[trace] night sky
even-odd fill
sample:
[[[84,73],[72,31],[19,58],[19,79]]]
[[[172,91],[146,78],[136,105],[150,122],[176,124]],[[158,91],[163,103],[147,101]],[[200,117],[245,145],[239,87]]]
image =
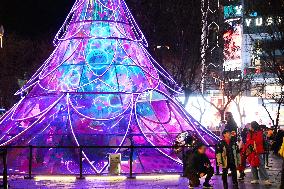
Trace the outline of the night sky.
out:
[[[59,28],[63,22],[66,16],[70,10],[75,0],[12,0],[1,0],[0,9],[0,24],[4,25],[4,26],[8,33],[13,32],[17,33],[21,35],[32,36],[38,36],[49,32],[53,32]]]
[[[71,9],[75,1],[76,0],[12,0],[1,0],[0,9],[0,25],[4,26],[7,33],[16,33],[22,36],[27,37],[36,37],[48,34],[55,34],[63,23],[68,13]],[[130,9],[135,8],[131,5],[139,6],[140,8],[141,2],[147,9],[147,2],[151,2],[153,0],[126,0],[127,3],[130,4]],[[154,0],[155,4],[159,4],[159,0]]]
[[[3,25],[7,33],[16,33],[21,36],[26,37],[38,37],[47,36],[51,41],[55,34],[63,23],[75,0],[1,0],[0,9],[0,25]],[[173,37],[171,28],[167,26],[171,25],[178,20],[174,15],[176,11],[170,12],[167,10],[177,5],[178,11],[183,8],[187,13],[192,7],[192,2],[200,0],[192,0],[188,1],[178,0],[125,0],[129,7],[135,18],[148,40],[153,39],[160,42],[165,41]],[[189,19],[182,20],[186,26]],[[179,3],[181,7],[178,7]]]

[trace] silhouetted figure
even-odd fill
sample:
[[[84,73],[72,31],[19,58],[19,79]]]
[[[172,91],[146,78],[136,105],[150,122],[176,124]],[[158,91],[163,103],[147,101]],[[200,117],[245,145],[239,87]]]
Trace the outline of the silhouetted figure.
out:
[[[214,173],[214,170],[209,159],[206,154],[206,146],[203,144],[201,143],[197,145],[195,150],[194,151],[190,156],[188,160],[188,164],[187,169],[188,173],[187,173],[190,183],[189,189],[190,188],[198,187],[200,184],[200,178],[206,175],[205,181],[203,185],[204,188],[212,188],[212,187],[209,183],[210,180]]]

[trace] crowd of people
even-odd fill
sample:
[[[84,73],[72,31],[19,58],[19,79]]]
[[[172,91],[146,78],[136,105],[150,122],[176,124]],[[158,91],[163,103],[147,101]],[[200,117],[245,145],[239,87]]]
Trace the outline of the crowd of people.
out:
[[[222,168],[222,174],[223,188],[226,189],[230,188],[234,189],[238,189],[238,182],[245,179],[245,170],[250,165],[252,177],[251,184],[260,184],[260,179],[265,186],[272,186],[267,172],[266,167],[269,166],[268,161],[269,150],[274,146],[275,151],[277,153],[283,141],[283,132],[279,131],[277,135],[273,130],[257,123],[256,121],[251,122],[241,129],[237,125],[233,117],[231,112],[225,112],[225,119],[222,123],[221,133],[222,133],[221,139],[216,146],[216,162],[218,166]],[[200,178],[207,176],[203,185],[204,188],[213,188],[209,182],[214,173],[214,170],[206,154],[206,147],[203,143],[198,143],[190,154],[186,164],[186,175],[190,182],[189,188],[194,188],[200,186]],[[231,170],[232,186],[228,186],[228,171]],[[270,142],[274,135],[274,145]],[[237,173],[239,170],[239,179]],[[281,183],[281,187],[283,187],[283,183]],[[283,169],[284,167],[284,161],[283,163]]]

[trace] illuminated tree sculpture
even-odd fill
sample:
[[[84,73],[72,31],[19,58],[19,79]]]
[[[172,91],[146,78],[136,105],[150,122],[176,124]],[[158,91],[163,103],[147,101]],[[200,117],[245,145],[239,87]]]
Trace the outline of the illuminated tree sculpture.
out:
[[[214,144],[218,138],[203,127],[184,111],[172,95],[178,93],[167,85],[176,85],[173,79],[160,67],[146,50],[147,42],[132,16],[124,0],[77,0],[65,22],[56,36],[54,42],[56,48],[52,54],[28,82],[15,94],[19,95],[28,91],[27,95],[18,103],[2,118],[0,140],[2,146],[10,145],[15,146],[123,146],[171,146],[179,133],[188,130],[194,133],[206,144]],[[33,148],[33,173],[78,173],[79,154],[78,149],[58,148]],[[170,171],[181,170],[181,161],[172,149],[155,148],[134,149],[133,172]],[[83,158],[84,173],[100,173],[106,171],[109,153],[122,153],[122,172],[129,172],[129,149],[122,148],[100,149],[83,148]],[[27,172],[27,165],[28,149],[20,149],[9,152],[10,167],[15,171]],[[214,155],[213,149],[210,149],[210,155]]]

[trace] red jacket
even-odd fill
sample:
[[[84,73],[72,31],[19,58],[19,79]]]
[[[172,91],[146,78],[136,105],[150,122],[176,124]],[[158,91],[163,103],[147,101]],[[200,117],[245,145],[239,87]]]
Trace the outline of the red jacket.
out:
[[[250,132],[248,133],[247,138],[246,147],[249,147],[247,146],[252,145],[252,146],[256,148],[255,149],[257,154],[263,154],[265,152],[264,147],[264,143],[263,132],[261,131],[256,131],[252,133]]]
[[[251,166],[252,167],[259,167],[260,163],[259,155],[255,152],[252,152],[252,153],[248,155],[247,160]]]

